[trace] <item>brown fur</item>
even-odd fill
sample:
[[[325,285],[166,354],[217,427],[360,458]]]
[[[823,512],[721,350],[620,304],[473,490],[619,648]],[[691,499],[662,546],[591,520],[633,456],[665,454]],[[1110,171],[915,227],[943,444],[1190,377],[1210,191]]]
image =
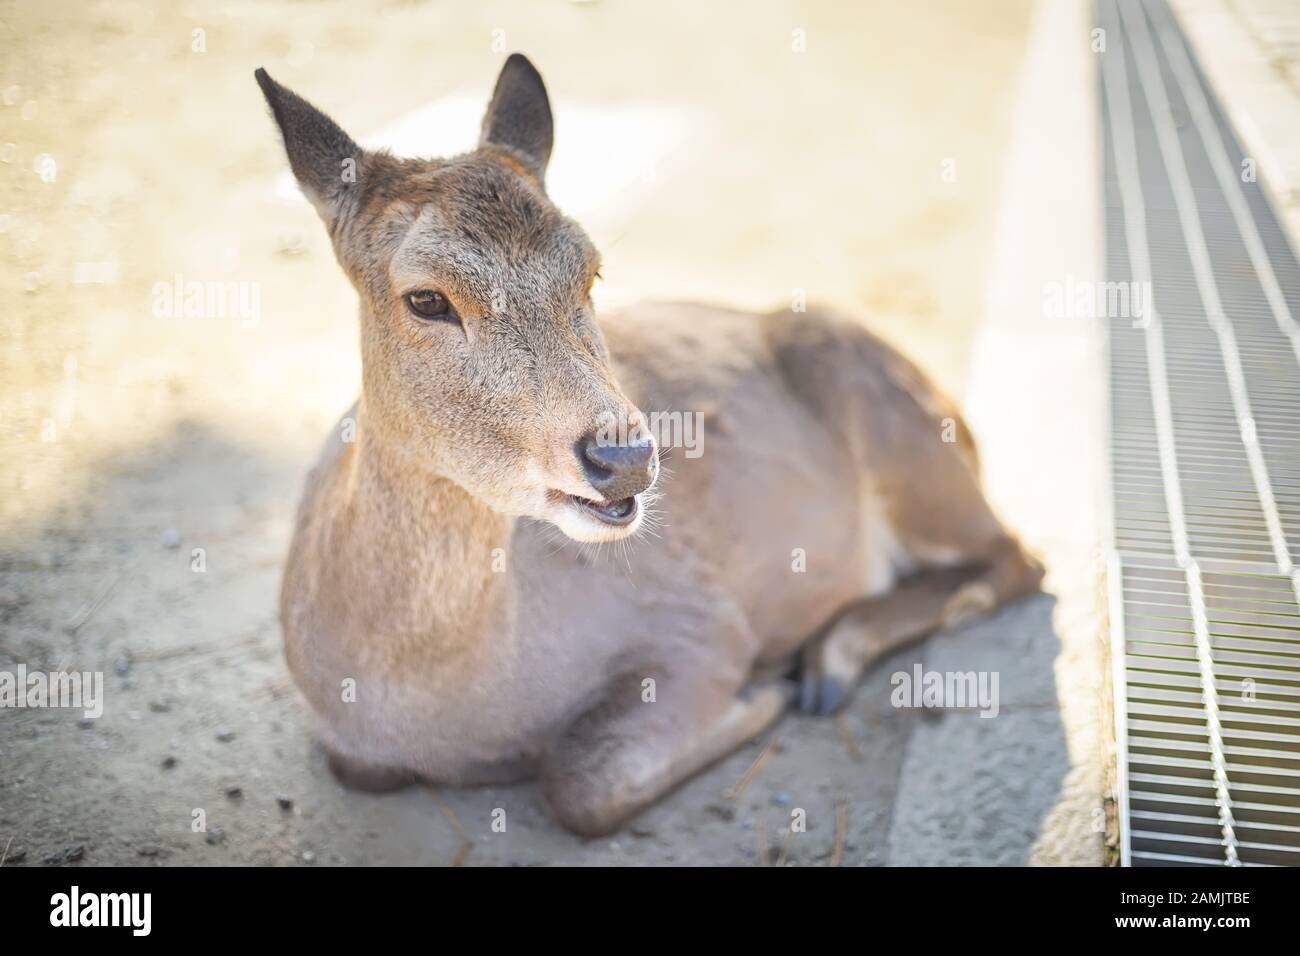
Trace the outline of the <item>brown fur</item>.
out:
[[[329,119],[258,71],[300,183],[321,212],[361,300],[363,395],[345,418],[356,440],[332,435],[307,483],[282,589],[282,617],[290,669],[318,717],[335,773],[348,784],[376,790],[418,779],[459,785],[539,776],[558,818],[580,833],[604,833],[777,719],[793,692],[780,682],[747,686],[756,671],[804,653],[804,706],[823,713],[837,707],[870,660],[967,612],[987,610],[1037,587],[1041,572],[997,521],[980,493],[973,442],[956,412],[911,363],[856,324],[824,312],[756,316],[696,305],[648,305],[596,323],[588,294],[599,258],[583,231],[550,204],[543,185],[550,144],[550,113],[541,79],[518,55],[504,67],[477,152],[448,160],[408,160],[360,152]],[[616,529],[578,511],[566,496],[596,499],[574,447],[605,415],[641,422],[642,411],[708,411],[699,458],[668,448],[657,493],[658,533],[632,541],[627,554],[564,545],[565,536],[590,543],[635,536],[647,519]],[[455,305],[463,323],[422,321],[409,314],[401,296],[416,289],[438,289]],[[340,161],[356,160],[356,182],[336,182]],[[806,573],[791,570],[796,548],[806,553]]]

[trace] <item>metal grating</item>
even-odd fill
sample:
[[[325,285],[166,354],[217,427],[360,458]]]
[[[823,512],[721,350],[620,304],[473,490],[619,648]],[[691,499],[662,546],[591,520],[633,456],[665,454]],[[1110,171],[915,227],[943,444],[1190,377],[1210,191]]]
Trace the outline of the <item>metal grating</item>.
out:
[[[1098,24],[1105,30],[1106,50],[1098,57],[1103,136],[1106,281],[1148,283],[1154,307],[1145,318],[1107,317],[1112,507],[1109,553],[1122,861],[1126,865],[1300,865],[1300,543],[1300,266],[1260,183],[1242,181],[1243,152],[1164,0],[1098,0]]]

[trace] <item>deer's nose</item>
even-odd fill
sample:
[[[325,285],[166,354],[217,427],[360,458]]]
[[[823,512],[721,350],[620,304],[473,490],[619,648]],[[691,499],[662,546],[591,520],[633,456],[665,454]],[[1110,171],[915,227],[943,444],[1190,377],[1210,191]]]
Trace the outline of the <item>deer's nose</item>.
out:
[[[578,450],[587,480],[606,500],[615,501],[631,497],[649,488],[657,475],[658,461],[653,440],[644,436],[620,445],[602,441],[593,433],[580,440]]]

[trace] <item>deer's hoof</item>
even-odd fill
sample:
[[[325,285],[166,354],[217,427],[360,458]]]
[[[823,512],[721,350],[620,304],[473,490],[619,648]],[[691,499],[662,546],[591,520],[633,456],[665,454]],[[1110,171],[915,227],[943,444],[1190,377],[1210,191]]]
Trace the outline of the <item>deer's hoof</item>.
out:
[[[849,698],[851,688],[849,682],[843,678],[835,675],[820,675],[805,672],[801,682],[799,704],[801,711],[818,716],[830,716],[842,708]]]

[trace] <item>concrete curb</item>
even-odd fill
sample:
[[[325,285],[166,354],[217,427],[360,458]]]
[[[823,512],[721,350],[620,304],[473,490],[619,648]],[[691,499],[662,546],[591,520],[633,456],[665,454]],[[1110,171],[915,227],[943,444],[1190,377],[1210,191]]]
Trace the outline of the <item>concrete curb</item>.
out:
[[[1056,597],[1031,599],[926,650],[931,668],[997,669],[1008,705],[999,721],[948,717],[911,736],[901,775],[888,857],[891,863],[1099,865],[1103,862],[1106,691],[1100,549],[1105,503],[1104,367],[1100,329],[1095,318],[1049,318],[1044,303],[1051,289],[1102,278],[1094,54],[1090,52],[1090,7],[1079,0],[1039,0],[1021,77],[983,321],[975,342],[965,408],[981,445],[986,487],[995,507],[1049,567],[1046,590]]]

